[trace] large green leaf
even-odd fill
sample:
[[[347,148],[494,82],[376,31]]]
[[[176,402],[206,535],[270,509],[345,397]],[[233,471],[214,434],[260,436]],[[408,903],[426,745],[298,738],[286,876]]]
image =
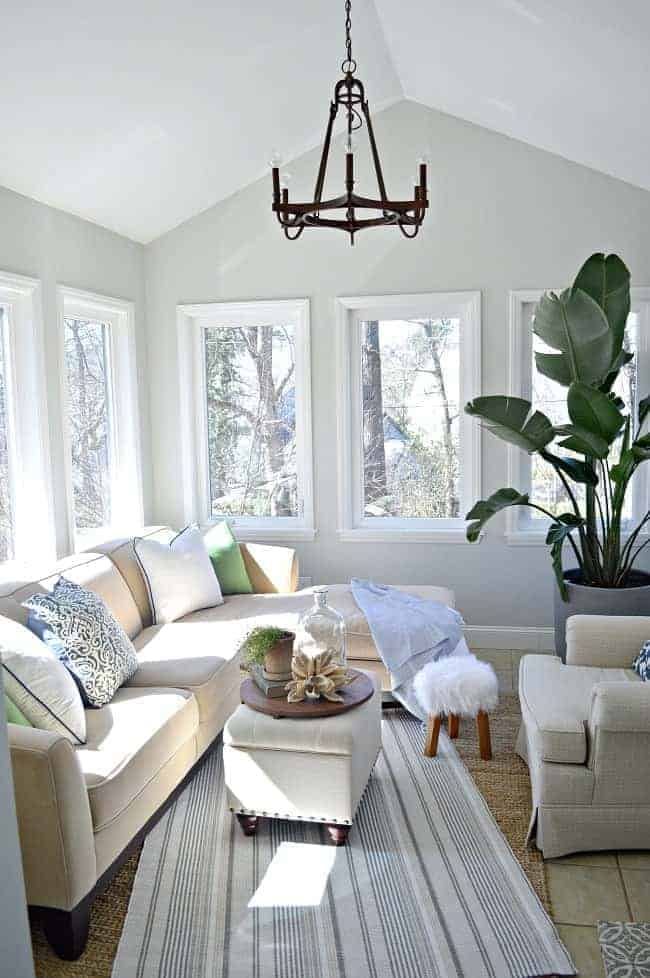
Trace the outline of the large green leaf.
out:
[[[614,442],[625,422],[625,418],[610,397],[598,390],[583,383],[573,382],[569,388],[567,398],[567,405],[570,418],[574,426],[586,430],[602,439],[610,445]]]
[[[485,523],[499,512],[508,507],[528,504],[530,497],[526,494],[522,494],[513,488],[502,488],[485,500],[479,500],[467,514],[465,519],[474,521],[468,525],[466,532],[467,539],[471,542],[476,542]]]
[[[537,306],[533,322],[534,332],[552,349],[559,351],[564,361],[561,368],[559,360],[549,361],[544,353],[536,358],[539,371],[565,385],[567,380],[576,381],[592,384],[601,382],[607,375],[617,352],[613,333],[604,312],[595,300],[579,288],[564,291],[559,297],[554,293],[545,293]]]
[[[602,253],[595,253],[584,263],[575,280],[574,286],[586,293],[598,304],[605,314],[615,339],[614,356],[618,355],[623,345],[626,324],[630,309],[630,272],[619,256],[612,254],[606,256]]]
[[[554,437],[554,430],[550,419],[540,411],[533,411],[530,401],[520,398],[501,396],[487,396],[476,398],[465,406],[466,413],[480,418],[491,432],[503,440],[513,444],[531,454],[544,448]]]
[[[535,352],[535,359],[537,370],[545,376],[567,388],[573,380],[569,361],[564,354],[552,354],[540,352]]]
[[[593,467],[589,462],[580,460],[572,457],[556,455],[546,450],[541,452],[542,458],[550,464],[559,469],[567,475],[575,482],[586,485],[595,486],[598,484],[598,477]]]
[[[609,453],[609,445],[606,440],[586,429],[572,424],[555,427],[555,434],[566,436],[559,444],[567,450],[590,457],[605,459]]]

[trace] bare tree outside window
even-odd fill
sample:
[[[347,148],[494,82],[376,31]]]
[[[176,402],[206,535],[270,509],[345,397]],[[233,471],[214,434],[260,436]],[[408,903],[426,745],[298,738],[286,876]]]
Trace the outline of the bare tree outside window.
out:
[[[71,451],[75,533],[83,539],[84,533],[109,526],[111,522],[111,419],[112,415],[109,352],[109,325],[103,322],[65,317],[65,354],[68,394],[68,421]]]
[[[211,514],[260,517],[294,517],[299,515],[296,450],[295,328],[275,325],[261,325],[250,327],[209,327],[204,330],[204,348],[210,500]]]
[[[534,352],[554,352],[533,334],[532,401],[534,407],[547,415],[555,425],[568,424],[570,420],[567,411],[566,389],[543,375],[535,369]],[[548,510],[559,515],[571,508],[565,488],[553,469],[536,454],[532,456],[531,495]],[[636,401],[637,369],[636,357],[619,372],[613,391],[624,401],[627,411],[633,414]],[[625,338],[625,349],[636,354],[638,339],[638,314],[631,313],[626,327]],[[633,500],[632,493],[628,493],[623,517],[631,520]],[[618,439],[610,448],[610,461],[612,465],[620,452]],[[535,510],[530,510],[530,519],[545,518]],[[574,487],[580,499],[584,499],[584,487]],[[575,455],[568,451],[566,455]]]
[[[460,515],[459,474],[460,323],[458,319],[369,320],[361,324],[361,356],[364,517],[439,518],[456,518]]]
[[[7,561],[14,558],[14,528],[9,461],[9,441],[10,437],[8,411],[8,360],[6,342],[7,319],[5,310],[0,306],[0,562]]]

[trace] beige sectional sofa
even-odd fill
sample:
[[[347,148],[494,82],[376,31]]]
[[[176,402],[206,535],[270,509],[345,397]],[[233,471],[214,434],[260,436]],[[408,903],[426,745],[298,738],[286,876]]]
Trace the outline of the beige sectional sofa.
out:
[[[28,615],[20,602],[38,590],[49,590],[61,574],[99,594],[134,642],[139,657],[139,670],[104,708],[86,711],[87,743],[77,748],[59,735],[40,729],[8,725],[25,880],[29,905],[39,908],[51,943],[62,957],[78,957],[86,941],[91,902],[110,880],[131,847],[146,833],[189,772],[214,740],[239,703],[240,669],[238,648],[242,638],[252,626],[266,622],[294,629],[301,613],[313,604],[311,589],[298,591],[298,562],[293,549],[242,543],[241,550],[255,594],[227,596],[222,605],[190,614],[178,622],[154,626],[146,588],[131,540],[112,540],[90,552],[68,558],[33,575],[31,580],[0,583],[0,614],[24,622]],[[378,675],[385,690],[390,686],[365,620],[346,585],[331,586],[329,602],[344,615],[347,625],[348,658]],[[411,592],[453,604],[453,593],[441,587],[409,586]],[[166,526],[145,529],[141,535],[168,542],[176,533]]]
[[[643,682],[630,666],[644,642],[650,638],[650,617],[616,617],[581,615],[568,618],[566,632],[567,644],[566,665],[554,656],[525,656],[521,662],[519,680],[522,720],[516,751],[528,762],[531,778],[533,810],[530,833],[547,859],[578,851],[650,848],[650,682]]]

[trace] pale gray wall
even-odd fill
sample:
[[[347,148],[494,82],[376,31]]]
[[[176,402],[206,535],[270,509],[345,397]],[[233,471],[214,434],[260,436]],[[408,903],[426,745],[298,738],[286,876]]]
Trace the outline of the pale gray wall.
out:
[[[65,524],[64,466],[57,353],[57,285],[61,284],[135,302],[137,355],[140,384],[140,418],[143,461],[145,512],[148,516],[151,493],[147,380],[144,293],[144,254],[142,246],[103,228],[0,187],[0,270],[29,276],[40,280],[42,284],[48,407],[58,543],[63,551],[62,529]]]
[[[545,549],[505,544],[502,522],[493,522],[480,546],[415,544],[342,544],[337,541],[336,462],[333,296],[349,294],[481,289],[483,298],[483,393],[504,393],[507,376],[507,291],[567,284],[588,254],[598,250],[619,252],[629,264],[635,285],[650,285],[650,194],[490,131],[404,101],[379,115],[375,121],[390,194],[409,193],[417,157],[430,146],[431,209],[418,240],[406,242],[397,229],[365,232],[352,249],[340,232],[306,231],[298,243],[285,242],[270,212],[270,179],[257,183],[158,239],[146,248],[147,316],[151,397],[154,519],[181,523],[182,499],[178,469],[179,443],[175,307],[178,302],[306,296],[311,299],[316,536],[315,543],[298,545],[304,573],[320,581],[345,582],[353,575],[367,575],[390,583],[434,582],[453,586],[461,609],[471,625],[550,625],[552,621],[552,580]],[[483,489],[486,494],[505,483],[506,449],[491,436],[483,435]],[[292,197],[308,199],[317,167],[316,151],[293,163]],[[332,158],[340,181],[344,160],[338,148]]]

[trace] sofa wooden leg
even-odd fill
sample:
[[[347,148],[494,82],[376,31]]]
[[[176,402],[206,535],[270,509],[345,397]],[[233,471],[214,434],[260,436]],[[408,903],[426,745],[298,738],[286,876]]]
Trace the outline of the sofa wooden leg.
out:
[[[40,913],[46,937],[56,954],[64,960],[76,960],[84,951],[88,938],[90,918],[90,904],[82,903],[72,910],[67,911],[51,908],[41,908]]]
[[[454,714],[449,714],[448,719],[448,734],[451,739],[456,739],[459,735],[459,716]]]
[[[424,753],[426,757],[435,757],[437,753],[438,743],[441,724],[441,716],[431,714],[428,719],[427,732]]]
[[[245,836],[252,836],[256,834],[258,826],[258,816],[246,814],[237,813],[237,818]]]
[[[491,738],[490,734],[489,717],[487,713],[480,711],[477,715],[477,723],[480,755],[483,760],[490,760],[492,757]]]
[[[331,823],[325,826],[332,842],[337,846],[341,846],[345,845],[348,837],[351,826]]]

